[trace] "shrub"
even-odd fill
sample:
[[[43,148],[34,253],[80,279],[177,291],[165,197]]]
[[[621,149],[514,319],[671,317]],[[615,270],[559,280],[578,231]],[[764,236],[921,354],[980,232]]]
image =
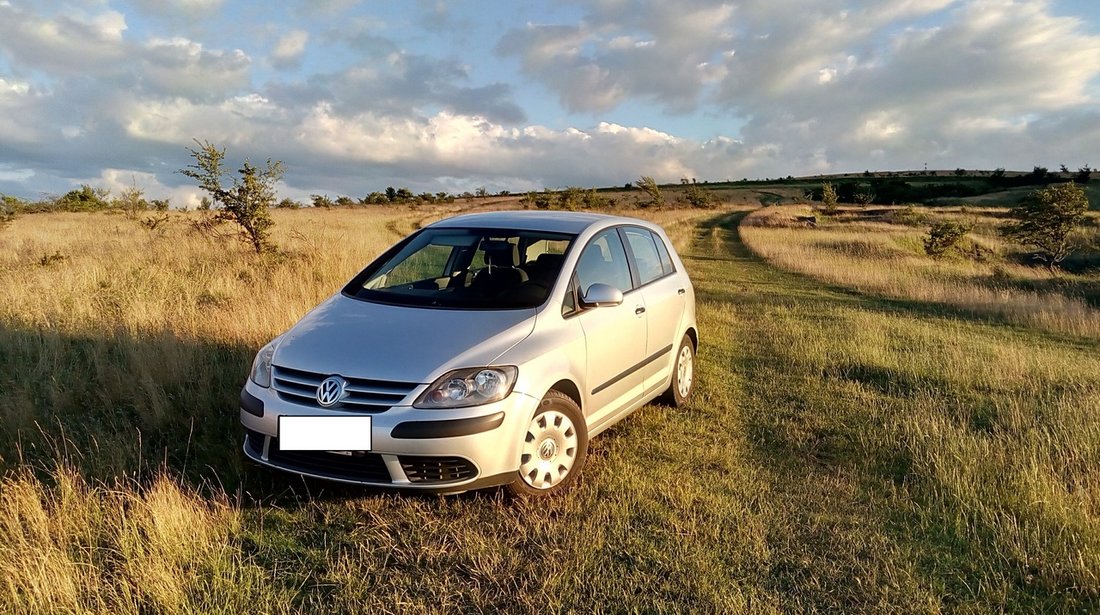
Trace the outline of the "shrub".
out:
[[[558,193],[558,207],[563,210],[574,211],[580,207],[582,200],[584,191],[578,187],[567,187]]]
[[[650,176],[641,176],[634,184],[646,193],[649,199],[641,204],[642,207],[651,207],[658,208],[664,206],[664,198],[656,181]]]
[[[1075,246],[1072,240],[1072,232],[1082,221],[1088,208],[1088,201],[1083,188],[1075,183],[1062,183],[1035,191],[1025,200],[1011,210],[1010,215],[1015,221],[1004,228],[1005,235],[1035,249],[1034,257],[1052,270],[1067,257]]]
[[[66,211],[98,211],[110,208],[111,204],[106,200],[109,195],[109,191],[105,189],[97,189],[83,183],[80,188],[72,190],[57,199],[55,203],[55,208]]]
[[[17,208],[19,204],[19,200],[5,195],[0,195],[0,230],[3,230],[15,218]]]
[[[891,211],[886,217],[887,221],[897,224],[908,226],[922,226],[926,224],[928,220],[928,215],[918,210],[912,206],[906,206],[906,207]]]
[[[824,182],[822,185],[822,212],[828,215],[834,215],[837,211],[838,199],[836,190],[831,182]]]
[[[933,224],[924,240],[924,249],[927,254],[935,258],[942,257],[948,250],[957,245],[969,231],[970,227],[961,223],[953,221],[941,221]]]
[[[585,209],[605,209],[613,207],[614,202],[598,193],[595,189],[590,188],[583,191],[582,202]]]
[[[709,191],[701,188],[694,181],[688,185],[683,195],[684,200],[692,207],[699,208],[709,207],[713,200],[713,194]]]
[[[865,206],[874,202],[876,196],[874,192],[869,190],[864,191],[858,191],[853,194],[853,201],[861,206]]]
[[[231,187],[223,186],[225,172],[223,168],[226,148],[219,148],[208,142],[196,141],[199,149],[188,149],[196,162],[179,172],[198,181],[201,189],[208,194],[210,206],[217,210],[216,222],[229,221],[238,224],[241,238],[249,243],[257,254],[270,251],[269,229],[274,224],[268,211],[275,203],[275,185],[281,178],[284,172],[283,162],[268,159],[265,168],[254,167],[247,159],[238,171],[240,177],[233,179]]]
[[[136,183],[132,183],[129,187],[123,189],[118,198],[114,199],[113,206],[117,208],[122,209],[127,218],[136,220],[140,214],[150,208],[150,204],[144,197],[144,192],[141,188],[137,187]]]

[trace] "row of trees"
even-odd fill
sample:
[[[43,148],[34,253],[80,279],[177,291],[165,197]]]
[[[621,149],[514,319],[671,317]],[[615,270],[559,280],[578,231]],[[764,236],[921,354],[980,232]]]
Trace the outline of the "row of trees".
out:
[[[118,196],[112,197],[109,190],[82,184],[77,188],[57,197],[48,197],[35,201],[26,200],[7,195],[0,195],[0,208],[16,214],[27,213],[42,213],[56,211],[78,212],[120,210],[130,213],[145,211],[163,211],[169,208],[169,199],[145,199],[143,190],[134,185],[122,190]]]

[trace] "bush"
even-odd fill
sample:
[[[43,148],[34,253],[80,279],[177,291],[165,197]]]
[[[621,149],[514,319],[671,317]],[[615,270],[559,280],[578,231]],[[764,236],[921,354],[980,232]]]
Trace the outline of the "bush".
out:
[[[520,199],[520,203],[524,204],[525,207],[532,205],[539,209],[550,209],[554,195],[548,189],[544,189],[541,193],[532,191],[527,193]]]
[[[275,204],[275,185],[281,178],[284,172],[283,162],[268,159],[265,168],[254,167],[247,159],[238,171],[240,177],[233,179],[231,187],[222,186],[226,172],[223,167],[226,150],[207,142],[196,141],[199,149],[188,149],[196,162],[179,172],[198,181],[199,187],[210,196],[203,201],[218,212],[213,219],[217,222],[229,221],[238,224],[241,238],[249,243],[257,254],[270,251],[269,229],[274,223],[268,210]]]
[[[80,188],[72,190],[56,200],[55,208],[65,211],[101,211],[111,207],[111,203],[106,200],[109,195],[109,191],[105,189],[97,189],[83,183]]]
[[[578,209],[581,205],[584,191],[578,187],[567,187],[558,193],[558,207],[563,210],[574,211]]]
[[[961,223],[953,221],[941,221],[933,224],[924,240],[924,249],[927,254],[935,258],[941,257],[949,250],[957,245],[969,231],[970,227]]]
[[[1088,208],[1088,200],[1082,187],[1074,183],[1062,183],[1035,191],[1025,200],[1011,210],[1010,215],[1015,221],[1004,228],[1005,235],[1035,249],[1034,257],[1052,270],[1068,256],[1075,246],[1071,233],[1082,221]]]
[[[636,186],[644,191],[649,196],[649,200],[641,204],[642,207],[649,207],[658,208],[664,206],[664,198],[656,181],[650,176],[642,176],[635,183]]]
[[[837,193],[833,185],[829,182],[824,182],[822,185],[822,212],[828,215],[832,215],[836,213],[838,209],[838,198]]]
[[[709,206],[713,201],[713,195],[710,191],[700,188],[697,183],[693,181],[692,183],[688,184],[683,196],[684,201],[692,207],[699,208],[704,208]]]
[[[122,209],[126,217],[136,220],[141,213],[150,209],[150,204],[144,197],[144,191],[135,184],[134,184],[122,190],[121,194],[113,201],[113,206],[119,209]]]
[[[13,221],[18,212],[22,210],[24,203],[18,198],[0,194],[0,231]]]
[[[911,205],[906,207],[892,211],[887,216],[888,221],[897,224],[908,226],[922,226],[928,222],[928,215],[919,211]]]

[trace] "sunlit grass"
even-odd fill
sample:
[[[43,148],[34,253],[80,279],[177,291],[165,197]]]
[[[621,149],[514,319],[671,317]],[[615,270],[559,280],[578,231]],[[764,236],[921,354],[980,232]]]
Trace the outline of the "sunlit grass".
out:
[[[1079,275],[1059,273],[1017,262],[1013,257],[1016,247],[1007,245],[996,233],[1000,222],[990,216],[998,210],[976,210],[922,213],[925,219],[950,218],[962,220],[974,226],[961,251],[955,251],[947,258],[935,259],[924,254],[922,239],[928,228],[922,225],[910,226],[862,220],[858,208],[836,218],[820,218],[814,228],[798,222],[798,218],[812,213],[808,206],[789,206],[759,210],[747,218],[740,231],[745,242],[757,253],[779,267],[798,271],[831,283],[892,297],[960,308],[1010,322],[1056,332],[1100,338],[1100,311],[1086,296],[1098,301],[1097,290],[1100,286],[1100,271]],[[1084,243],[1096,242],[1092,229],[1081,232]]]
[[[662,223],[682,253],[697,290],[701,336],[697,398],[685,409],[650,406],[593,440],[588,468],[573,491],[550,502],[508,501],[495,492],[442,498],[390,494],[302,481],[241,463],[236,397],[255,349],[333,292],[370,259],[411,229],[467,206],[441,210],[275,211],[277,255],[259,260],[243,246],[190,234],[182,214],[162,235],[111,214],[25,216],[0,234],[0,504],[0,612],[272,612],[863,612],[1091,612],[1100,606],[1100,360],[1092,330],[1072,328],[1058,298],[1073,299],[1072,283],[1032,294],[1052,320],[989,312],[954,300],[991,265],[956,257],[934,262],[920,254],[920,228],[853,219],[812,229],[735,226],[745,212],[631,211]],[[859,262],[944,285],[944,298],[897,295],[866,283]],[[1006,277],[1042,286],[1046,274],[1001,261]],[[980,229],[976,236],[1000,259],[1008,248]],[[785,273],[747,250],[743,235],[773,263],[802,273]],[[979,229],[997,222],[984,214],[948,212],[979,217]],[[828,264],[819,272],[805,270],[814,259]]]

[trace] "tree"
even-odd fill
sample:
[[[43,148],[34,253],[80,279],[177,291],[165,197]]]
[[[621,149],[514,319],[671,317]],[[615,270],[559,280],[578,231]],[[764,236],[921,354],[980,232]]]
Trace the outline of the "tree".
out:
[[[650,176],[643,175],[635,183],[636,186],[644,191],[649,197],[649,201],[643,203],[642,207],[651,207],[658,208],[664,206],[664,198],[656,181]]]
[[[1067,257],[1075,246],[1071,236],[1073,231],[1083,219],[1088,208],[1088,201],[1083,188],[1074,183],[1061,183],[1035,191],[1025,200],[1011,210],[1010,215],[1015,221],[1004,228],[1005,235],[1035,249],[1035,258],[1052,270]]]
[[[836,190],[831,182],[824,182],[822,185],[822,208],[824,214],[831,215],[837,212],[838,199]]]
[[[1089,183],[1093,169],[1087,164],[1080,168],[1073,178],[1073,181],[1078,184],[1085,184]]]
[[[283,162],[268,160],[263,168],[254,166],[246,159],[230,186],[224,186],[226,172],[224,168],[225,150],[205,141],[195,141],[198,148],[188,149],[195,162],[179,172],[197,181],[201,189],[208,194],[211,205],[217,212],[215,219],[219,222],[228,221],[238,225],[241,238],[249,243],[258,254],[270,250],[269,229],[274,224],[268,211],[275,203],[275,185],[284,174]]]

